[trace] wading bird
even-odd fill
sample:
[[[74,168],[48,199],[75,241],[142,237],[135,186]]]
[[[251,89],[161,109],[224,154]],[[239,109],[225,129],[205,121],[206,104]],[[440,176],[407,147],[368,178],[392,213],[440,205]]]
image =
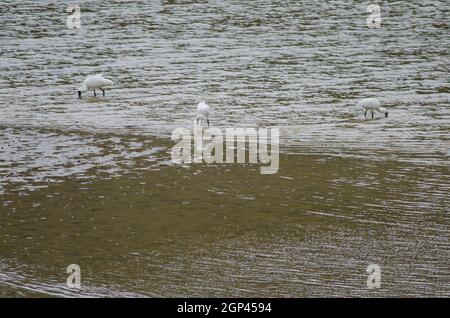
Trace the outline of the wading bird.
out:
[[[380,112],[385,114],[385,117],[388,117],[388,112],[385,108],[381,107],[380,108],[380,103],[378,99],[374,98],[367,98],[360,100],[357,104],[357,106],[363,108],[365,117],[367,117],[367,112],[371,110],[372,116],[373,119],[374,117],[374,111]]]
[[[85,92],[89,90],[93,90],[94,92],[94,96],[96,96],[96,94],[95,89],[99,89],[103,92],[103,96],[105,96],[105,92],[103,89],[103,87],[111,86],[115,84],[111,80],[104,78],[101,74],[97,74],[99,75],[88,76],[83,83],[78,89],[78,97],[81,98],[82,91],[83,92]]]
[[[197,114],[196,121],[197,125],[198,125],[202,126],[204,121],[206,121],[209,128],[210,125],[209,120],[210,107],[204,102],[200,102],[197,106]]]

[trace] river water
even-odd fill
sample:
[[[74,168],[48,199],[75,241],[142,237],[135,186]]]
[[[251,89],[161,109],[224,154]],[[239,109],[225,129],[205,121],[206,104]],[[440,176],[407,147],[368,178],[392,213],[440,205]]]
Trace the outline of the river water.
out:
[[[350,1],[319,2],[313,1],[77,1],[81,9],[81,29],[68,29],[66,3],[47,1],[1,1],[0,19],[0,296],[97,296],[152,297],[185,296],[303,297],[314,296],[450,296],[450,208],[449,6],[447,1],[380,1],[382,28],[369,28],[366,23],[368,2]],[[204,100],[212,107],[211,124],[218,129],[279,127],[280,131],[280,162],[277,174],[261,175],[259,164],[173,164],[170,154],[174,142],[169,139],[174,128],[192,128],[197,102]],[[89,92],[77,99],[77,88],[88,74],[102,73],[116,83],[103,97]],[[363,111],[355,106],[359,98],[377,97],[390,112],[365,119]],[[68,289],[66,283],[68,264],[77,264],[81,267],[82,290]],[[381,268],[381,289],[368,289],[366,268],[373,263]]]

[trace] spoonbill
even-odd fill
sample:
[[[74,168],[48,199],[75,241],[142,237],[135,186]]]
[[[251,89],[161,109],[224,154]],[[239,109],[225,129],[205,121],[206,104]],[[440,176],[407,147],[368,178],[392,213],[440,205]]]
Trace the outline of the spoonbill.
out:
[[[99,89],[103,92],[103,96],[105,96],[105,92],[103,89],[103,87],[114,85],[114,82],[110,80],[103,77],[103,75],[99,74],[97,75],[89,76],[85,79],[83,83],[78,89],[78,97],[81,98],[82,91],[83,92],[85,92],[89,90],[93,90],[94,92],[94,96],[96,96],[96,94],[95,89]]]
[[[385,117],[388,117],[388,111],[384,108],[379,105],[381,105],[378,99],[376,98],[367,98],[360,100],[357,104],[357,106],[363,108],[365,111],[364,115],[367,117],[367,112],[371,110],[372,116],[373,119],[374,117],[374,111],[380,112],[385,114]]]
[[[208,128],[210,125],[209,120],[210,106],[208,105],[204,102],[200,102],[197,106],[197,114],[196,121],[197,125],[203,125],[203,122],[206,121],[208,125]]]

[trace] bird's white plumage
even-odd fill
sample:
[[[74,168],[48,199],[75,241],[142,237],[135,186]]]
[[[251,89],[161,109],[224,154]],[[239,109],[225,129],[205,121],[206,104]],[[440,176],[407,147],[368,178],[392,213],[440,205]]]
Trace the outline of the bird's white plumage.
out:
[[[387,118],[388,111],[385,108],[381,107],[381,105],[380,101],[376,98],[364,98],[357,103],[357,106],[360,107],[367,113],[367,111],[372,111],[372,118],[373,116],[373,112],[376,111],[382,113],[384,113]]]
[[[204,102],[200,102],[197,106],[197,116],[196,120],[198,125],[203,125],[203,122],[207,122],[209,127],[209,114],[211,110],[209,105],[208,105]]]
[[[204,102],[200,102],[197,106],[197,112],[199,115],[203,115],[207,117],[209,115],[210,111],[210,107]]]
[[[377,98],[367,98],[360,100],[357,105],[365,110],[375,110],[379,108],[381,104]]]
[[[98,75],[88,76],[78,90],[83,92],[89,90],[99,89],[105,87],[110,86],[114,84],[114,82],[110,80],[103,77],[103,75],[99,74]]]

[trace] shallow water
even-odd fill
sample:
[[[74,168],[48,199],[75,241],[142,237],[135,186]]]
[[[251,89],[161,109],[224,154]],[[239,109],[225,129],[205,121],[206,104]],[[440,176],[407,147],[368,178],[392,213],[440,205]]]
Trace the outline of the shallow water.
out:
[[[312,2],[259,1],[173,1],[81,1],[81,29],[67,29],[65,5],[54,1],[7,1],[0,9],[0,72],[0,296],[315,296],[450,296],[449,225],[450,92],[449,87],[449,8],[445,1],[381,3],[382,29],[368,29],[366,5],[344,0],[333,5]],[[196,102],[204,99],[213,109],[211,120],[213,127],[280,127],[280,169],[276,175],[260,176],[258,165],[174,165],[170,159],[172,129],[192,126]],[[75,91],[86,75],[101,72],[117,84],[95,99],[89,91],[79,100]],[[389,117],[366,118],[355,102],[364,97],[378,97],[389,111]],[[66,266],[74,262],[82,267],[82,291],[65,288]],[[382,289],[368,291],[366,267],[374,262],[382,268]]]

